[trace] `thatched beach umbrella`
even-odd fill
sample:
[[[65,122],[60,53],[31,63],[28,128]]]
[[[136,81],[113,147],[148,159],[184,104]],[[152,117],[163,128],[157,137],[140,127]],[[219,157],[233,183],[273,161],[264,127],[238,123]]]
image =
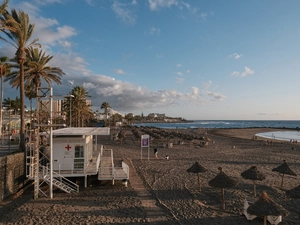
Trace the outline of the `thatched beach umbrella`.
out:
[[[241,173],[241,176],[245,179],[251,180],[253,181],[254,191],[254,197],[256,197],[256,185],[255,181],[258,180],[260,181],[265,179],[265,175],[263,174],[259,171],[258,170],[256,166],[251,166],[250,168],[245,171]]]
[[[286,191],[286,195],[291,198],[295,198],[300,199],[300,185],[290,190],[288,190]]]
[[[223,211],[225,209],[224,192],[224,188],[228,188],[236,186],[238,183],[239,182],[235,179],[228,176],[223,172],[221,167],[219,167],[218,170],[220,171],[218,175],[211,180],[210,180],[208,184],[213,187],[217,188],[221,188],[222,196],[222,207]]]
[[[279,172],[281,175],[282,173],[281,189],[283,186],[283,180],[284,174],[292,175],[293,176],[297,176],[297,174],[292,171],[289,167],[285,160],[283,160],[283,164],[278,167],[272,169],[272,171]]]
[[[267,223],[267,216],[285,216],[289,215],[289,212],[282,207],[282,206],[278,204],[269,197],[265,191],[264,191],[261,196],[258,200],[248,207],[247,212],[248,213],[253,215],[262,216],[264,217],[264,225],[268,224]]]
[[[187,168],[187,172],[197,173],[198,178],[199,190],[200,192],[201,190],[201,186],[200,175],[199,173],[208,171],[207,170],[207,169],[197,162],[193,164],[192,167],[191,166],[188,170]]]

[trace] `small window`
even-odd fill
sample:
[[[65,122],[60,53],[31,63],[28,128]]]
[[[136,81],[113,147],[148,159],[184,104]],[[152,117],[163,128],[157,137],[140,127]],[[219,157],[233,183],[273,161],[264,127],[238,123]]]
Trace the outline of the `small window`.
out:
[[[84,159],[74,159],[74,169],[83,169],[84,167]]]
[[[84,158],[84,147],[79,145],[76,145],[75,148],[75,158]]]

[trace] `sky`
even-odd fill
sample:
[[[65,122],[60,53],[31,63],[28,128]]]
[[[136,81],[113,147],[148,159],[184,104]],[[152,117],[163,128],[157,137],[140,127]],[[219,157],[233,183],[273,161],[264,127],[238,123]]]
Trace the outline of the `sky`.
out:
[[[9,7],[28,13],[32,24],[36,24],[33,38],[38,38],[46,54],[53,56],[49,66],[60,67],[65,73],[61,85],[52,85],[54,96],[63,96],[68,94],[74,86],[83,86],[88,92],[92,101],[92,109],[100,111],[101,104],[106,101],[113,109],[122,114],[132,113],[136,115],[155,113],[164,113],[168,116],[179,117],[189,120],[300,120],[299,92],[300,70],[300,0],[277,1],[271,0],[212,0],[208,1],[196,0],[34,0],[27,1],[10,0]],[[0,56],[13,57],[16,49],[0,41]],[[19,94],[6,83],[4,98],[10,97],[14,99]]]

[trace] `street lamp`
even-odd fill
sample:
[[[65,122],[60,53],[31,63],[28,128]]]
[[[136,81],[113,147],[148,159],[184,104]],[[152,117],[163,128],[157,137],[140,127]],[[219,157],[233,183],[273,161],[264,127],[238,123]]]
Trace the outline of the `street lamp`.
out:
[[[72,114],[71,110],[72,106],[71,108],[72,104],[72,99],[71,98],[74,98],[74,95],[67,95],[63,97],[68,98],[70,98],[70,114],[69,113],[70,119],[70,126],[69,127],[73,126],[72,125],[71,122],[72,120],[72,116],[71,118]]]

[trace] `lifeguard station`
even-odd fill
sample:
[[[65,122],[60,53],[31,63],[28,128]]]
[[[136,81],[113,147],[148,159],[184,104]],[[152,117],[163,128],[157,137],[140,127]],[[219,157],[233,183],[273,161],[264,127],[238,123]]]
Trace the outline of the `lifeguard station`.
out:
[[[114,180],[129,180],[129,166],[123,162],[120,166],[114,166],[113,150],[104,148],[98,140],[102,141],[100,136],[106,136],[110,135],[110,128],[104,127],[76,127],[62,128],[53,130],[53,127],[65,126],[65,124],[52,124],[52,88],[41,88],[42,96],[39,96],[39,100],[46,97],[47,101],[42,102],[44,110],[36,110],[43,113],[37,115],[36,123],[34,129],[30,131],[30,136],[26,150],[26,174],[28,178],[34,180],[34,198],[37,199],[40,193],[47,197],[53,198],[53,188],[54,186],[68,193],[79,192],[79,186],[66,178],[75,177],[84,177],[84,186],[87,187],[87,181],[89,176],[96,175],[99,180],[112,180],[114,185]],[[48,109],[45,104],[49,104],[49,113]],[[48,189],[44,188],[47,183]],[[45,129],[45,132],[38,132]]]

